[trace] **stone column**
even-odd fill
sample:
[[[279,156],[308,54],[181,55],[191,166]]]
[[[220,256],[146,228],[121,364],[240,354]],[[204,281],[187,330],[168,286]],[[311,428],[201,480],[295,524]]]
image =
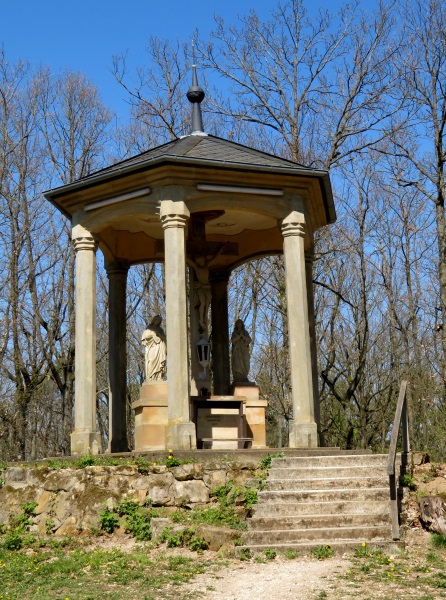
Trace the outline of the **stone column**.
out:
[[[314,415],[318,430],[319,445],[322,446],[323,442],[321,433],[320,416],[320,403],[319,388],[318,365],[316,337],[314,306],[313,266],[314,260],[314,251],[312,247],[311,250],[305,252],[306,283],[307,289],[308,316],[309,322],[309,330],[311,353],[312,375],[314,406]]]
[[[281,228],[284,239],[284,254],[286,274],[286,287],[290,358],[293,412],[293,420],[290,425],[290,435],[289,444],[291,448],[306,447],[318,447],[317,427],[315,419],[309,325],[304,246],[305,226],[305,218],[301,212],[293,211],[282,222]]]
[[[97,244],[92,234],[79,224],[72,229],[72,237],[76,254],[76,283],[75,287],[76,297],[75,328],[75,429],[71,436],[71,452],[75,455],[99,454],[101,444],[100,435],[96,429],[96,256]]]
[[[190,419],[187,313],[186,284],[185,238],[185,227],[190,214],[184,202],[178,201],[165,200],[160,203],[160,216],[164,230],[166,299],[167,374],[168,386],[168,424],[166,432],[167,447],[178,450],[196,448],[196,435],[195,426]]]
[[[107,264],[106,269],[109,282],[109,441],[108,452],[125,452],[129,450],[127,438],[126,381],[127,356],[126,345],[126,288],[128,267],[121,264]]]
[[[195,289],[194,288],[195,281],[194,269],[190,267],[189,270],[189,316],[190,356],[190,392],[192,396],[200,396],[200,390],[204,387],[210,390],[210,384],[209,367],[207,370],[208,377],[204,380],[199,379],[202,372],[202,368],[199,363],[196,347],[197,343],[200,339],[199,328],[200,326],[198,308],[194,306]],[[205,335],[207,340],[208,339],[206,330]]]
[[[228,301],[228,291],[229,273],[227,269],[219,269],[212,272],[210,279],[212,294],[211,314],[212,324],[212,356],[214,383],[214,394],[219,395],[228,395],[230,386],[230,368],[229,345]]]

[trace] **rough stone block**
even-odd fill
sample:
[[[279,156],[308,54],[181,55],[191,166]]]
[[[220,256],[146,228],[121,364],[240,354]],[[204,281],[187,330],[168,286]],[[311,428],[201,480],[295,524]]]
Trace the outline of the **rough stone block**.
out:
[[[174,476],[168,472],[164,474],[157,475],[150,479],[147,492],[147,496],[151,499],[154,506],[159,506],[168,505],[173,503],[173,495],[171,491],[171,487],[174,481]]]
[[[196,535],[202,538],[209,544],[209,549],[213,551],[218,551],[223,546],[234,542],[240,538],[240,532],[233,529],[200,524],[196,530]]]
[[[153,540],[157,540],[161,535],[165,528],[171,525],[173,523],[167,518],[161,518],[157,517],[151,519],[151,523],[152,537]]]
[[[203,476],[203,481],[210,491],[226,483],[226,472],[223,470],[218,470],[216,471],[209,471],[205,472]]]
[[[177,504],[178,503],[184,502],[187,504],[192,503],[207,503],[209,500],[209,492],[203,481],[199,480],[195,480],[191,481],[175,481],[173,488],[173,493]]]

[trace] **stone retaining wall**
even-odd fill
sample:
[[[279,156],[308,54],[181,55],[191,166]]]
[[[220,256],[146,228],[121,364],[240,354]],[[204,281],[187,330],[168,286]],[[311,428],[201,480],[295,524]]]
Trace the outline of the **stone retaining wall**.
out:
[[[50,530],[57,535],[70,535],[82,532],[90,533],[92,529],[99,527],[99,513],[107,506],[111,508],[124,499],[132,498],[142,504],[150,499],[154,507],[200,506],[210,503],[210,492],[217,487],[233,480],[238,484],[244,484],[247,479],[252,477],[253,470],[259,466],[258,461],[247,459],[242,463],[219,460],[187,464],[169,468],[164,465],[154,465],[147,468],[148,474],[141,474],[136,466],[129,464],[117,466],[92,466],[80,468],[51,469],[47,466],[29,467],[25,466],[5,468],[2,475],[4,482],[0,489],[0,524],[8,524],[10,516],[21,512],[21,506],[28,501],[38,502],[35,512],[33,531],[44,534]]]

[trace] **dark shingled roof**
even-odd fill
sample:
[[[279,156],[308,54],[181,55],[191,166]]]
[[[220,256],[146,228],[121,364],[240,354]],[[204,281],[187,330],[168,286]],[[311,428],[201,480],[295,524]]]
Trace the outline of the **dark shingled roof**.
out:
[[[288,174],[318,178],[327,214],[327,222],[334,222],[336,217],[328,171],[306,167],[298,163],[238,144],[215,136],[203,134],[191,134],[147,151],[93,173],[72,183],[61,186],[44,192],[45,197],[54,203],[64,212],[64,208],[60,207],[56,199],[68,192],[85,188],[126,175],[154,167],[166,162],[195,166],[229,168]]]
[[[294,162],[217,137],[210,135],[189,135],[152,149],[91,174],[79,180],[79,182],[86,182],[95,178],[114,174],[129,169],[146,166],[156,159],[184,159],[212,161],[222,164],[233,164],[271,168],[283,168],[302,171],[307,168]],[[313,169],[308,168],[308,172],[314,172]]]

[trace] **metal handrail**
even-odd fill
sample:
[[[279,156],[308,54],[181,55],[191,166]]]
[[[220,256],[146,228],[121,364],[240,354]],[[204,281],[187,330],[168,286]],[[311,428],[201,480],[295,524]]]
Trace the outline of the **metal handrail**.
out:
[[[390,492],[391,526],[393,539],[396,540],[400,538],[399,529],[398,490],[397,482],[398,482],[395,471],[397,444],[400,426],[402,426],[403,444],[402,462],[405,467],[408,463],[411,450],[410,447],[409,426],[407,394],[407,381],[403,380],[401,383],[392,431],[387,464],[387,471],[389,476]]]

